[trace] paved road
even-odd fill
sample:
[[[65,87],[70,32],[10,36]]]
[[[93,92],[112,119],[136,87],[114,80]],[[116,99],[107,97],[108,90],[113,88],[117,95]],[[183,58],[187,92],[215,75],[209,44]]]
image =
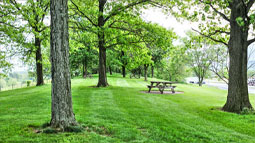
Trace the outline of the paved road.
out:
[[[206,85],[211,86],[218,87],[220,89],[227,90],[228,89],[228,85],[224,83],[212,82],[206,82]],[[249,86],[248,91],[249,89],[249,93],[255,93],[255,87],[253,86]]]

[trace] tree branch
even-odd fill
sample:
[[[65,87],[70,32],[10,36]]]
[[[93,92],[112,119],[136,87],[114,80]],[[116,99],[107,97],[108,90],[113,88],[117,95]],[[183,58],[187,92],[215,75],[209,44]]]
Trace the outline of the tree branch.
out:
[[[192,28],[192,30],[198,33],[203,36],[208,38],[216,42],[221,43],[227,46],[229,45],[223,41],[215,39],[211,37],[213,35],[206,35],[200,32],[199,31]]]
[[[90,23],[96,27],[99,26],[95,23],[94,23],[92,19],[88,17],[85,13],[82,12],[79,8],[73,1],[74,0],[70,0],[72,4],[76,7],[76,11],[77,9],[89,22],[90,20]]]
[[[205,4],[208,4],[212,9],[224,19],[229,22],[230,22],[230,19],[223,13],[219,11],[210,3],[208,3],[202,0],[199,1]]]
[[[255,1],[255,0],[249,0],[248,4],[247,5],[247,10],[248,12],[253,5]]]
[[[150,0],[142,0],[132,3],[126,5],[126,6],[118,8],[117,10],[113,10],[105,19],[104,21],[107,22],[111,17],[115,16],[121,12],[125,11],[125,10],[137,5],[147,2],[152,1]]]
[[[248,40],[248,46],[254,42],[255,42],[255,38]]]

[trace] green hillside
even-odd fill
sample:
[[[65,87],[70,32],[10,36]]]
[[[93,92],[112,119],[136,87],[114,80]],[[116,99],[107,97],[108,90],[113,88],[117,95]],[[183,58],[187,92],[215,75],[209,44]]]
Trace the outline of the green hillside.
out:
[[[74,111],[77,121],[84,127],[84,131],[80,133],[61,133],[55,134],[35,133],[38,128],[43,124],[50,121],[51,113],[51,100],[50,85],[46,85],[39,87],[34,87],[19,89],[11,91],[0,92],[0,142],[44,142],[49,143],[54,142],[62,142],[66,143],[71,142],[83,142],[96,143],[107,142],[111,143],[120,142],[145,143],[152,143],[195,142],[224,142],[255,142],[255,115],[241,115],[219,111],[219,107],[223,106],[226,100],[226,96],[227,92],[225,91],[210,87],[200,87],[193,85],[177,84],[177,91],[182,91],[185,93],[172,95],[150,94],[142,93],[143,90],[147,90],[146,85],[149,84],[140,79],[135,79],[123,78],[117,75],[108,77],[110,87],[104,88],[94,88],[97,82],[97,78],[89,79],[73,79],[72,82],[73,103]],[[254,101],[254,96],[252,96],[250,101]]]

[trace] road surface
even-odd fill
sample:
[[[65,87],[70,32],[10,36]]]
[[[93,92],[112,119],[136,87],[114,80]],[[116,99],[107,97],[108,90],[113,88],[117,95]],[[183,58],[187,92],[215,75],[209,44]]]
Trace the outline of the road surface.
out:
[[[220,89],[227,90],[228,89],[228,85],[224,83],[218,82],[206,82],[206,85],[210,86],[217,87]],[[248,87],[249,93],[255,93],[255,87],[254,86],[250,86]]]

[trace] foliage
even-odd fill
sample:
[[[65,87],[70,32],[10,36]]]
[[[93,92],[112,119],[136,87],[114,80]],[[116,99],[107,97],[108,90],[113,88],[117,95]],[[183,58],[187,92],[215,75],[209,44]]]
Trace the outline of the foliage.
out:
[[[0,79],[0,92],[1,90],[1,89],[5,87],[6,85],[6,81],[4,79]]]
[[[158,75],[157,73],[157,77],[163,78],[163,79],[171,81],[176,81],[181,82],[185,81],[185,77],[189,76],[189,73],[187,65],[188,63],[188,56],[186,53],[186,48],[183,47],[185,46],[176,46],[168,52],[168,57],[163,60],[162,63],[164,65],[160,65]]]
[[[1,10],[0,19],[0,30],[2,34],[5,38],[1,39],[1,42],[6,45],[8,45],[8,51],[14,55],[21,55],[22,57],[21,59],[26,62],[33,66],[32,68],[36,69],[37,77],[37,82],[37,86],[43,84],[43,68],[42,64],[44,64],[41,47],[46,48],[50,37],[49,34],[50,29],[49,28],[49,24],[46,19],[48,19],[49,8],[50,0],[42,0],[38,1],[30,0],[24,1],[8,0],[4,0],[0,5]],[[35,61],[31,63],[31,58],[35,58]],[[49,66],[49,64],[45,64],[45,68]]]
[[[213,48],[210,47],[212,47],[210,41],[209,41],[205,39],[201,36],[197,35],[197,34],[192,32],[188,32],[189,37],[185,39],[184,40],[185,46],[188,47],[187,53],[189,57],[189,64],[194,72],[198,79],[199,85],[202,86],[203,81],[207,74],[212,63],[213,55]]]
[[[4,76],[6,76],[6,72],[11,68],[11,64],[7,61],[6,57],[6,53],[5,52],[0,50],[0,78]]]
[[[1,24],[2,30],[7,37],[5,43],[7,44],[11,42],[15,44],[12,49],[8,51],[16,52],[16,54],[22,54],[25,61],[35,54],[37,47],[35,47],[35,43],[34,38],[38,38],[42,41],[43,45],[46,45],[49,38],[49,24],[45,22],[47,16],[49,11],[49,0],[39,0],[41,1],[28,0],[25,2],[18,2],[15,0],[4,0],[4,2],[0,5],[2,10]]]
[[[229,55],[227,49],[224,45],[220,44],[218,45],[212,45],[211,50],[211,52],[213,56],[214,57],[209,60],[211,60],[211,64],[210,69],[218,78],[228,84],[229,74]]]
[[[15,78],[9,78],[7,82],[7,83],[9,86],[13,86],[17,84],[17,79]]]

